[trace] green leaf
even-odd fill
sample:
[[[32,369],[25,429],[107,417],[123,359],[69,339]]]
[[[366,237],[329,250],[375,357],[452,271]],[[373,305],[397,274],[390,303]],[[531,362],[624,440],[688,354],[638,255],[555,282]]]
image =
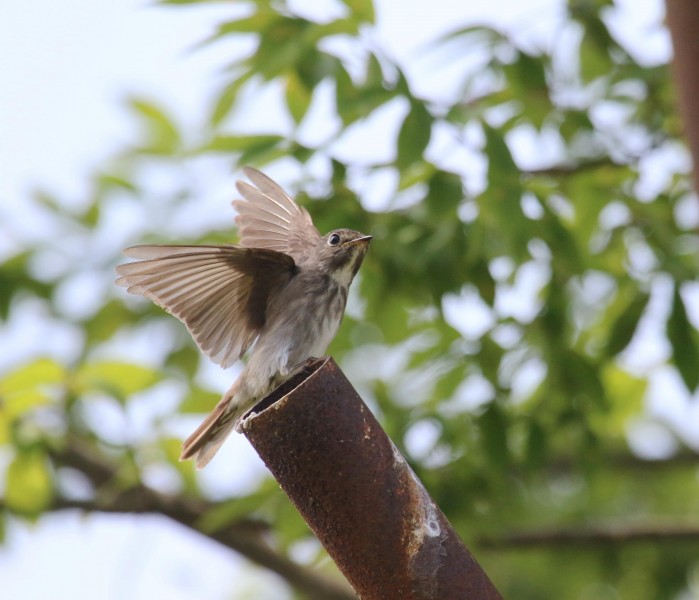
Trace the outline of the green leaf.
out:
[[[521,205],[523,187],[520,178],[520,171],[513,159],[502,132],[484,122],[483,127],[486,139],[484,150],[488,160],[488,168],[487,173],[488,187],[477,199],[481,217],[474,225],[476,229],[481,228],[485,230],[484,241],[488,254],[492,257],[508,253],[519,264],[530,257],[526,246],[533,235],[533,222],[524,216]]]
[[[197,483],[196,470],[193,466],[192,461],[179,461],[182,449],[182,440],[178,438],[165,437],[158,440],[157,444],[162,451],[167,461],[179,474],[184,484],[186,491],[195,494],[197,493]]]
[[[224,529],[228,526],[247,517],[259,507],[261,499],[258,495],[254,494],[245,497],[232,499],[218,504],[209,510],[200,517],[197,523],[197,529],[205,533],[210,534]]]
[[[433,217],[439,219],[448,219],[456,217],[457,208],[464,198],[464,193],[462,181],[460,176],[446,171],[438,170],[432,176],[429,181],[428,194],[425,199],[425,204]]]
[[[222,529],[232,523],[248,517],[252,514],[258,512],[267,504],[275,505],[280,502],[288,501],[280,494],[278,485],[271,477],[262,481],[258,489],[244,497],[237,497],[217,504],[200,517],[196,525],[198,529],[206,533],[211,533]]]
[[[171,353],[167,359],[167,366],[175,368],[182,371],[187,378],[191,380],[195,377],[198,368],[201,354],[198,351],[197,347],[193,344],[188,343]]]
[[[53,285],[41,282],[31,275],[29,271],[29,263],[32,253],[28,251],[12,256],[0,264],[0,318],[4,319],[8,317],[11,303],[19,292],[26,291],[42,298],[49,298],[53,290]]]
[[[381,68],[375,56],[369,54],[366,75],[366,81],[362,83],[355,83],[340,60],[336,61],[334,74],[336,91],[336,110],[344,125],[348,126],[359,119],[368,117],[374,110],[383,104],[395,98],[395,94],[383,87],[383,78],[379,75]]]
[[[342,0],[345,5],[351,10],[353,18],[361,22],[373,24],[375,21],[375,13],[373,0]]]
[[[66,373],[62,366],[50,359],[40,358],[11,372],[0,380],[0,410],[7,419],[8,423],[24,413],[36,407],[47,403],[50,399],[46,392],[46,386],[59,384],[65,381]]]
[[[549,452],[548,443],[548,434],[545,428],[537,422],[531,422],[527,436],[526,445],[525,456],[527,467],[533,470],[541,468],[544,464]]]
[[[509,452],[507,444],[507,437],[508,425],[504,412],[497,402],[491,402],[485,411],[478,419],[478,427],[482,437],[483,449],[490,463],[499,470],[504,470],[509,461]]]
[[[32,195],[32,199],[36,201],[40,205],[47,209],[52,213],[59,213],[65,210],[60,200],[53,194],[43,189],[35,189]]]
[[[285,17],[273,20],[261,36],[257,52],[246,61],[246,66],[263,77],[265,81],[270,81],[286,71],[294,69],[302,60],[307,51],[314,45],[313,33],[314,24],[302,19]]]
[[[227,21],[219,25],[216,33],[206,43],[210,42],[225,36],[233,34],[249,33],[262,34],[273,23],[279,20],[279,15],[271,10],[261,8],[249,16],[240,19]]]
[[[233,108],[237,99],[240,90],[252,77],[254,72],[251,70],[240,75],[233,81],[227,85],[219,95],[216,101],[210,118],[210,122],[213,127],[217,127],[226,118]]]
[[[285,495],[280,494],[274,499],[274,531],[279,537],[279,541],[284,549],[288,548],[295,541],[309,537],[310,533],[308,526],[301,516],[298,510]]]
[[[529,121],[539,130],[550,116],[552,105],[549,98],[549,92],[546,77],[546,59],[541,56],[535,56],[519,51],[516,61],[511,64],[503,65],[503,71],[508,81],[508,91],[520,106],[520,117],[516,122],[523,120]]]
[[[550,248],[556,248],[555,267],[559,277],[566,279],[580,272],[583,267],[583,260],[579,253],[584,250],[572,234],[579,231],[573,227],[569,227],[562,217],[552,210],[549,205],[544,204],[544,216],[541,222],[542,226],[541,230],[542,236]]]
[[[141,119],[146,129],[146,143],[139,150],[149,153],[170,155],[177,152],[181,145],[181,139],[173,120],[160,108],[154,104],[141,98],[132,97],[128,101],[129,106]]]
[[[407,308],[408,305],[400,298],[395,295],[380,295],[383,297],[376,298],[373,302],[371,298],[367,310],[367,318],[373,322],[377,323],[380,327],[386,342],[393,344],[404,340],[408,329],[408,324],[409,314]]]
[[[308,89],[296,71],[291,71],[286,76],[285,96],[287,106],[294,120],[297,124],[301,122],[307,111],[311,103],[312,97],[312,90]]]
[[[133,321],[135,317],[133,313],[120,300],[112,299],[105,303],[96,314],[85,322],[85,331],[88,343],[92,344],[105,341],[112,337],[124,325]]]
[[[209,391],[197,386],[195,386],[189,393],[179,407],[179,412],[184,414],[187,413],[207,413],[211,411],[221,398],[221,394]]]
[[[12,438],[13,423],[8,414],[7,411],[0,409],[0,447],[8,444],[11,442]]]
[[[0,394],[6,397],[11,395],[16,392],[46,384],[53,384],[62,382],[65,376],[65,372],[62,366],[52,359],[44,358],[40,358],[13,371],[3,377],[0,381]]]
[[[89,206],[82,216],[81,220],[84,225],[93,230],[98,224],[101,212],[101,204],[99,199],[95,199]]]
[[[135,182],[129,180],[125,177],[112,173],[98,172],[95,177],[95,182],[98,187],[105,190],[115,188],[121,191],[126,191],[135,194],[137,194],[139,190]]]
[[[572,108],[568,108],[561,113],[562,119],[558,128],[559,132],[567,142],[571,142],[582,133],[588,133],[595,129],[587,110]]]
[[[145,390],[161,380],[162,376],[158,370],[133,364],[114,361],[82,364],[75,375],[74,386],[77,392],[102,391],[106,392],[121,400],[125,400],[129,395]]]
[[[461,362],[454,365],[446,372],[441,374],[435,383],[435,387],[432,396],[432,402],[436,403],[452,397],[459,385],[463,383],[468,373],[470,368],[467,364]]]
[[[564,388],[567,392],[578,397],[588,399],[584,406],[597,408],[606,406],[607,402],[606,391],[602,384],[598,366],[586,356],[568,348],[560,349],[557,355],[559,374],[563,377]]]
[[[438,38],[437,41],[440,44],[460,39],[474,46],[479,45],[484,45],[493,46],[498,43],[509,43],[507,36],[496,29],[487,26],[477,25],[475,26],[469,26],[457,29],[447,33]]]
[[[509,195],[518,205],[522,190],[520,180],[520,172],[513,158],[502,132],[483,122],[483,128],[486,139],[485,152],[488,159],[488,180],[489,186],[502,189],[504,194]]]
[[[667,333],[672,349],[673,360],[688,390],[693,393],[699,384],[699,352],[693,330],[688,318],[678,285],[675,285],[672,309],[667,324]]]
[[[295,159],[301,164],[305,164],[315,156],[315,149],[296,143],[291,143],[289,151],[289,155]]]
[[[605,350],[605,355],[610,357],[616,355],[622,351],[627,347],[636,331],[639,322],[644,312],[649,300],[649,294],[640,291],[632,300],[613,325],[611,329]]]
[[[358,21],[353,18],[342,18],[322,24],[314,24],[308,28],[304,40],[308,46],[314,45],[324,38],[339,35],[356,35],[358,32]]]
[[[622,438],[626,433],[629,420],[638,415],[642,412],[644,398],[649,384],[646,380],[632,375],[612,363],[607,363],[601,373],[601,377],[609,403],[608,409],[602,412],[596,412],[591,414],[591,422],[596,431],[601,434]]]
[[[396,164],[400,170],[404,170],[408,168],[414,163],[422,160],[424,152],[430,140],[433,119],[423,102],[413,100],[409,111],[405,118],[398,135]]]
[[[240,164],[266,164],[289,155],[290,149],[294,145],[287,143],[285,138],[282,143],[270,140],[269,142],[252,146],[240,154],[239,159]]]
[[[285,138],[275,135],[223,135],[215,137],[201,149],[207,151],[234,153],[249,151],[253,149],[265,149],[283,142]]]
[[[600,77],[605,77],[610,75],[614,66],[607,47],[603,46],[598,38],[593,32],[588,29],[584,34],[580,46],[579,55],[581,76],[585,82],[589,82]]]
[[[9,465],[6,474],[4,501],[8,509],[19,514],[32,517],[37,515],[50,504],[53,493],[52,480],[47,461],[44,454],[38,450],[19,452]]]
[[[545,57],[531,55],[524,52],[520,52],[517,59],[514,64],[515,66],[515,76],[523,90],[527,90],[531,92],[546,94],[548,89],[546,77],[545,62]]]
[[[367,61],[365,79],[365,85],[369,88],[382,88],[384,84],[384,73],[380,62],[374,53],[369,53],[367,57]]]

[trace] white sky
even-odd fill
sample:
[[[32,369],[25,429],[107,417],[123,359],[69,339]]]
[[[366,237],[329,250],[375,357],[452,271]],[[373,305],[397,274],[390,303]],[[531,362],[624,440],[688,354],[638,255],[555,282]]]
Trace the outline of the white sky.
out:
[[[200,108],[215,91],[212,85],[225,61],[226,44],[195,52],[189,52],[231,8],[223,5],[179,9],[152,7],[139,0],[36,0],[32,3],[0,2],[0,220],[5,210],[20,212],[30,190],[39,185],[64,196],[79,195],[90,170],[131,139],[134,129],[121,101],[132,92],[162,101],[186,125],[196,127]],[[34,527],[13,523],[0,550],[0,576],[3,597],[26,600],[51,599],[231,598],[235,588],[244,597],[283,599],[280,584],[243,565],[236,556],[159,518],[58,515],[44,518]],[[420,79],[434,70],[434,64],[421,58],[425,44],[443,32],[480,21],[501,24],[534,44],[550,38],[562,9],[562,0],[492,0],[478,3],[447,0],[378,0],[378,38],[415,78],[416,85],[439,86],[439,79]],[[661,0],[626,0],[616,28],[643,59],[651,61],[669,55],[668,37],[650,26],[659,20]],[[225,471],[213,469],[207,477],[225,477]],[[315,8],[319,3],[308,0],[296,4]],[[236,452],[247,452],[236,443]]]

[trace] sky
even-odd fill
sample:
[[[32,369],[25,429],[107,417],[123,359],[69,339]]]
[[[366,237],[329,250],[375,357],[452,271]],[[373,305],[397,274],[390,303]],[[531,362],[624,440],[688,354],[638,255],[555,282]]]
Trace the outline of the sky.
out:
[[[0,2],[0,160],[0,219],[22,216],[29,193],[39,185],[69,199],[84,193],[85,177],[100,162],[132,139],[134,126],[123,102],[133,93],[161,101],[188,127],[199,126],[193,117],[212,95],[228,50],[226,44],[192,50],[232,8],[222,4],[183,9],[160,7],[138,0],[34,0],[30,11],[25,3]],[[240,597],[284,599],[284,587],[273,578],[264,576],[228,551],[161,518],[63,514],[45,517],[35,525],[12,523],[0,552],[0,575],[4,597],[28,600],[50,597],[54,600],[168,598],[232,598],[233,580]],[[414,78],[417,92],[427,96],[449,86],[449,73],[435,68],[438,57],[424,57],[426,43],[455,27],[484,22],[502,26],[530,44],[548,43],[554,38],[563,3],[559,0],[493,0],[478,3],[443,0],[377,0],[377,39]],[[613,28],[640,60],[651,62],[666,58],[670,51],[668,36],[655,26],[663,9],[660,0],[625,0]],[[240,435],[227,448],[253,476],[262,469]],[[290,3],[301,11],[333,10],[332,3],[308,0]],[[213,482],[226,473],[214,467],[204,475]]]

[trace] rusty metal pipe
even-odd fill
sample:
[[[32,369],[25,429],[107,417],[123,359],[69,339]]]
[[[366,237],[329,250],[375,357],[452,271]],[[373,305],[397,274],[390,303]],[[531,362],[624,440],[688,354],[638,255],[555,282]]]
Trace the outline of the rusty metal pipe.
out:
[[[495,600],[501,597],[485,573],[459,538],[405,460],[333,360],[327,358],[309,361],[302,372],[254,408],[255,415],[245,421],[244,433],[320,541],[361,598],[367,600],[399,599],[404,600],[450,599]]]

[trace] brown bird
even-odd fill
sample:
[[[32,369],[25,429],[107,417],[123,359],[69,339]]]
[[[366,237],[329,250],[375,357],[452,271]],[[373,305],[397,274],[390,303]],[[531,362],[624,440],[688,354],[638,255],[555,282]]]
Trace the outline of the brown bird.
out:
[[[126,287],[129,292],[147,297],[183,322],[204,354],[225,369],[233,364],[255,343],[243,372],[196,431],[184,443],[180,461],[195,457],[197,468],[202,468],[211,460],[234,427],[240,429],[243,418],[252,407],[286,379],[309,358],[322,356],[336,334],[344,312],[349,287],[365,256],[371,237],[350,229],[337,229],[321,237],[307,211],[295,203],[278,184],[259,171],[248,167],[243,170],[255,187],[239,180],[236,185],[243,199],[234,201],[241,244],[188,246],[164,245],[144,245],[126,248],[123,254],[140,261],[117,266],[117,284]]]

